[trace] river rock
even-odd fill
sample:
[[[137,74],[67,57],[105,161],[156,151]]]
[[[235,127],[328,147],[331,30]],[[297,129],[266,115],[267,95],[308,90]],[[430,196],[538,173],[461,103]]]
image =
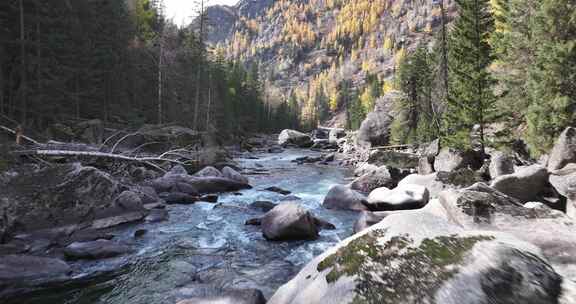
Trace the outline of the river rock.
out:
[[[328,138],[330,143],[335,144],[339,143],[338,142],[338,139],[342,138],[346,136],[346,133],[344,129],[338,128],[332,128],[331,130],[330,128],[329,136]]]
[[[97,241],[81,242],[75,242],[69,245],[64,249],[64,253],[67,259],[73,260],[82,259],[101,259],[113,257],[125,254],[131,251],[130,247],[113,241],[107,240],[95,240]]]
[[[21,294],[26,291],[30,291],[42,286],[66,281],[70,279],[71,269],[67,263],[61,260],[53,258],[41,257],[25,255],[8,255],[0,257],[0,300],[6,296],[14,294]]]
[[[389,138],[389,129],[394,117],[392,113],[392,105],[396,99],[401,98],[401,93],[397,92],[390,92],[385,95],[376,101],[376,105],[373,112],[368,113],[366,117],[361,124],[357,132],[357,143],[361,146],[379,146],[388,144]]]
[[[369,211],[362,211],[357,219],[354,224],[353,229],[354,233],[360,232],[380,222],[386,217],[393,213],[388,211],[379,211],[375,212]]]
[[[436,139],[431,142],[431,143],[427,145],[424,151],[424,156],[431,157],[432,159],[436,157],[440,152],[440,140],[438,139]]]
[[[185,192],[196,192],[196,194],[204,194],[236,191],[244,189],[250,189],[251,187],[249,184],[243,183],[222,177],[202,177],[192,176],[185,174],[166,174],[166,175],[157,179],[153,180],[150,184],[158,193],[169,192],[173,191],[177,192],[181,192],[184,185],[190,190]]]
[[[212,294],[206,295],[193,297],[179,301],[175,304],[265,304],[266,300],[263,295],[261,291],[256,289],[231,289]]]
[[[523,202],[536,201],[540,199],[539,195],[546,191],[548,183],[549,174],[546,168],[540,165],[534,165],[522,168],[515,173],[501,176],[492,181],[491,186],[495,189],[510,196],[518,199]]]
[[[562,168],[569,163],[576,163],[576,128],[572,127],[567,127],[561,134],[554,146],[549,156],[548,165],[548,170],[551,171],[557,170]]]
[[[255,201],[249,205],[250,208],[261,211],[266,212],[267,212],[273,209],[276,205],[275,203],[268,201]]]
[[[133,191],[124,191],[116,198],[115,203],[118,206],[123,209],[132,211],[137,210],[142,210],[143,208],[143,203],[140,195],[137,193]]]
[[[26,167],[19,168],[18,175],[10,179],[4,184],[0,184],[0,231],[10,231],[15,232],[28,231],[74,224],[80,222],[108,217],[130,212],[113,203],[123,189],[117,180],[109,174],[93,167],[83,166],[77,163],[73,164],[54,165],[40,170],[32,170]]]
[[[351,184],[351,189],[363,192],[368,193],[377,188],[382,187],[392,188],[396,186],[398,181],[402,178],[401,174],[399,170],[394,168],[389,168],[385,166],[380,166],[377,170],[369,172],[355,179]]]
[[[433,167],[434,162],[434,158],[433,157],[423,156],[425,157],[420,157],[418,161],[418,166],[417,170],[418,174],[423,175],[431,174],[434,173],[434,165]]]
[[[417,168],[419,163],[419,156],[411,153],[393,151],[373,150],[370,154],[368,159],[368,163],[373,164],[379,166],[384,166],[396,168],[406,169],[413,168]]]
[[[505,153],[497,151],[491,155],[489,167],[489,173],[491,178],[494,179],[500,176],[504,175],[513,174],[514,172],[514,159],[509,155]]]
[[[354,172],[354,175],[357,176],[361,176],[366,174],[370,172],[377,171],[379,167],[373,164],[365,163],[363,163],[357,167]]]
[[[295,130],[285,129],[280,134],[278,138],[278,144],[282,146],[293,145],[303,148],[306,148],[312,146],[313,142],[310,136]]]
[[[481,158],[478,153],[470,150],[466,151],[462,151],[449,148],[445,148],[440,151],[440,153],[436,156],[434,164],[434,168],[436,172],[444,171],[445,172],[449,172],[460,169],[470,168],[475,170],[480,168],[483,163]]]
[[[194,196],[186,193],[178,192],[164,192],[166,193],[161,193],[160,197],[163,198],[166,203],[167,204],[171,205],[176,204],[185,205],[192,204],[198,201],[200,199],[196,196]]]
[[[263,234],[267,240],[289,240],[314,239],[318,237],[319,230],[314,217],[311,213],[296,203],[292,202],[285,202],[278,205],[263,216],[261,225]]]
[[[249,182],[248,178],[244,176],[232,168],[227,166],[222,169],[222,172],[224,177],[242,184],[249,184]]]
[[[284,195],[292,194],[290,193],[292,192],[275,186],[274,186],[266,188],[264,190],[272,192],[274,192]]]
[[[470,186],[478,182],[482,181],[482,179],[475,171],[468,169],[461,169],[450,172],[437,172],[426,175],[412,174],[401,180],[398,184],[399,186],[412,184],[426,187],[428,189],[431,198],[437,197],[440,192],[447,189],[462,188]]]
[[[553,171],[550,175],[550,179],[549,180],[551,184],[558,192],[561,195],[567,199],[566,211],[567,215],[575,219],[576,219],[576,164],[568,164],[567,166],[560,170]]]
[[[349,187],[341,185],[334,185],[329,191],[325,197],[322,206],[327,209],[347,210],[360,211],[369,209],[366,206],[366,197],[354,190]]]
[[[222,177],[223,175],[223,173],[219,170],[211,166],[206,166],[208,167],[205,167],[201,170],[195,173],[194,176],[203,177]]]
[[[428,203],[430,195],[425,186],[405,184],[399,186],[392,190],[385,188],[378,188],[372,191],[368,197],[368,208],[372,211],[380,211],[403,210],[418,209],[423,207]]]
[[[153,223],[157,222],[160,222],[168,220],[169,214],[167,210],[163,209],[152,209],[146,217],[144,221]]]
[[[278,289],[267,304],[373,303],[408,304],[433,303],[491,303],[495,299],[502,303],[525,303],[530,304],[557,303],[562,290],[562,278],[549,264],[538,248],[509,235],[484,231],[469,231],[423,211],[414,211],[389,215],[379,223],[343,241],[311,261],[290,281]]]

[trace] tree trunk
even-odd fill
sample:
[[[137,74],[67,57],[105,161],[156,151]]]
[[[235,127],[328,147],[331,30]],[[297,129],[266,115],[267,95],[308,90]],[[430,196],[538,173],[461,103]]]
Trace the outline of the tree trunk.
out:
[[[20,41],[21,49],[20,47],[21,57],[21,86],[20,90],[21,98],[20,100],[21,104],[20,108],[21,112],[21,120],[23,125],[27,124],[26,123],[27,117],[27,79],[26,71],[27,69],[25,39],[24,16],[24,11],[23,0],[19,0],[20,18]]]

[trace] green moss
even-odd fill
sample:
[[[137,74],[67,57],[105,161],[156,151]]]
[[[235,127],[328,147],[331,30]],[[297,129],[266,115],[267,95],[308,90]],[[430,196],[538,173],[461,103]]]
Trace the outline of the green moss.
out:
[[[475,237],[443,236],[423,240],[418,247],[409,247],[412,242],[407,236],[399,236],[391,239],[384,244],[379,244],[378,239],[384,235],[386,231],[374,231],[352,241],[346,246],[326,258],[318,264],[317,271],[332,270],[325,276],[328,283],[334,283],[343,276],[356,278],[356,295],[353,304],[390,303],[421,303],[425,299],[431,299],[441,284],[452,277],[458,270],[457,266],[461,264],[467,254],[477,242],[491,240],[491,237],[479,236]],[[457,267],[446,267],[453,265]]]

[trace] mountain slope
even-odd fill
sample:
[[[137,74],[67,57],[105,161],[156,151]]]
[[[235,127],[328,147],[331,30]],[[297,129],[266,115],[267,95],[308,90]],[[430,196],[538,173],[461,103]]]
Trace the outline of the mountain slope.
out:
[[[375,92],[372,88],[371,94],[379,95],[392,87],[392,79],[398,63],[409,51],[422,44],[430,45],[435,32],[441,24],[441,13],[439,5],[427,0],[282,0],[273,2],[269,0],[242,0],[235,8],[221,7],[209,11],[209,18],[217,12],[232,9],[236,12],[233,18],[234,29],[227,32],[217,28],[209,32],[209,41],[228,58],[242,61],[248,64],[258,63],[268,79],[267,92],[276,103],[295,99],[303,122],[324,121],[343,111],[350,112],[352,96],[361,96],[370,86],[379,88]],[[448,21],[455,15],[455,5],[453,1],[444,1]],[[364,112],[371,110],[372,104],[364,105]],[[340,118],[335,124],[345,124]]]

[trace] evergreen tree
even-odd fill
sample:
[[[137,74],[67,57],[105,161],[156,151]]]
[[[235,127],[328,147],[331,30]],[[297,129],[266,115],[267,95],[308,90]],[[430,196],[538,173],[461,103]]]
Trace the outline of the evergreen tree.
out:
[[[470,137],[470,133],[475,125],[479,125],[479,138],[482,152],[486,143],[484,131],[485,126],[493,117],[495,99],[492,86],[494,82],[488,69],[493,60],[491,52],[491,47],[488,40],[493,31],[494,23],[489,0],[457,0],[459,11],[459,17],[455,22],[450,37],[449,62],[450,76],[449,94],[447,107],[444,117],[444,136],[443,140],[447,145],[463,148],[472,148],[472,143]]]
[[[572,126],[576,124],[576,13],[573,0],[543,0],[534,22],[534,42],[536,54],[534,65],[530,66],[528,70],[530,103],[526,117],[528,125],[527,140],[532,153],[536,156],[549,150],[553,145],[554,141],[566,126]]]
[[[425,47],[418,47],[413,54],[409,54],[400,64],[397,76],[399,89],[403,92],[404,97],[397,100],[397,104],[395,104],[395,111],[398,113],[392,125],[391,135],[393,142],[401,144],[405,143],[424,142],[432,140],[439,135],[439,131],[435,122],[435,112],[433,109],[431,92],[432,90],[432,81],[431,56]]]

